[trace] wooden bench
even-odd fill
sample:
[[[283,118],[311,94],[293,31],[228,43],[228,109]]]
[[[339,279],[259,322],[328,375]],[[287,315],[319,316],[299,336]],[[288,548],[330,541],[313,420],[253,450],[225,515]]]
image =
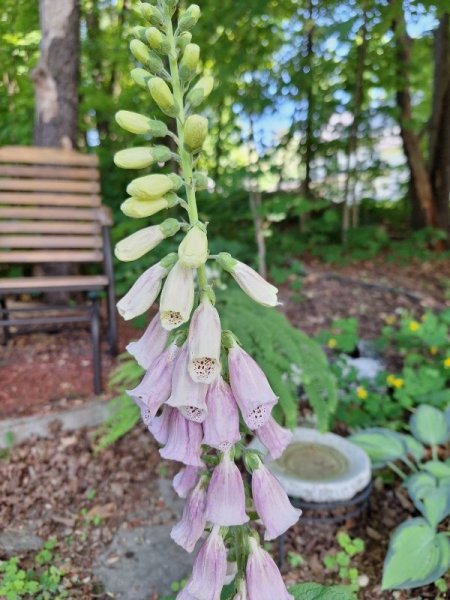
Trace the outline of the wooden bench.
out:
[[[0,278],[0,325],[3,329],[5,343],[10,338],[10,326],[80,323],[90,323],[94,358],[94,389],[97,394],[101,389],[100,325],[97,296],[100,291],[105,291],[107,296],[108,318],[107,335],[112,354],[117,354],[117,330],[112,257],[109,231],[112,221],[110,210],[101,205],[98,157],[61,149],[11,146],[0,148],[0,274],[3,265],[32,265],[48,263],[97,263],[102,266],[98,275],[33,276]],[[26,317],[12,317],[20,311],[7,306],[6,296],[47,292],[51,291],[82,292],[89,294],[90,302],[78,307],[75,316],[73,307],[52,307],[52,316],[35,316],[36,308],[20,310]]]

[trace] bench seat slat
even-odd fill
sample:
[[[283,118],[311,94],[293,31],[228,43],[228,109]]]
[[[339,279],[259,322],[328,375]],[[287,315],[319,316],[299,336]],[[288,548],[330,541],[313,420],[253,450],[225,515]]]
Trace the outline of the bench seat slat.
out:
[[[76,236],[58,235],[54,236],[50,235],[0,235],[0,248],[20,249],[31,248],[39,248],[44,249],[57,248],[61,249],[66,248],[102,248],[103,244],[101,236],[86,236],[80,235]]]
[[[100,184],[95,181],[78,181],[51,179],[26,179],[0,178],[0,190],[5,191],[21,191],[42,192],[71,193],[98,194],[100,191]]]
[[[97,156],[92,154],[82,154],[60,148],[53,148],[13,146],[0,147],[0,162],[10,164],[24,163],[27,164],[58,165],[77,166],[98,167],[99,162]]]
[[[74,276],[30,277],[8,278],[0,278],[0,293],[14,293],[53,290],[71,290],[75,291],[101,289],[108,285],[108,277],[101,275],[95,275],[91,276]]]
[[[69,208],[42,208],[0,207],[0,219],[4,218],[13,219],[27,219],[50,220],[62,220],[67,221],[69,220],[94,221],[101,219],[100,211],[95,209]]]
[[[101,231],[101,224],[94,222],[37,221],[29,222],[20,220],[18,221],[0,221],[0,234],[4,233],[13,234],[31,233],[36,234],[40,233],[57,234],[61,234],[65,233],[72,234],[99,234]]]
[[[97,207],[101,205],[101,200],[99,195],[82,195],[33,193],[21,193],[16,192],[10,193],[4,192],[0,192],[0,205],[27,205],[73,207]]]
[[[31,263],[52,263],[56,262],[63,263],[74,263],[101,262],[104,254],[98,250],[85,251],[85,250],[56,250],[51,251],[39,250],[30,250],[28,251],[0,251],[0,263],[4,264]]]
[[[62,167],[57,165],[53,166],[33,166],[11,165],[4,165],[0,163],[0,176],[5,177],[34,178],[61,179],[83,180],[94,181],[98,181],[100,177],[97,169],[93,168]]]

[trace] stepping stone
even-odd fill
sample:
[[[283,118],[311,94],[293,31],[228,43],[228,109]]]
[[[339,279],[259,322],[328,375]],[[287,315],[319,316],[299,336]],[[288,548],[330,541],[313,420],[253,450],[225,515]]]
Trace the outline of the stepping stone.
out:
[[[39,551],[43,546],[44,540],[38,536],[23,530],[7,530],[0,533],[0,553],[10,557],[15,555],[32,551]]]
[[[148,600],[154,592],[165,596],[171,593],[171,584],[184,578],[188,575],[192,567],[193,557],[175,544],[170,538],[171,525],[157,525],[159,526],[139,527],[132,530],[120,530],[116,535],[107,551],[100,556],[98,563],[94,570],[95,577],[102,582],[106,593],[112,594],[116,600]]]

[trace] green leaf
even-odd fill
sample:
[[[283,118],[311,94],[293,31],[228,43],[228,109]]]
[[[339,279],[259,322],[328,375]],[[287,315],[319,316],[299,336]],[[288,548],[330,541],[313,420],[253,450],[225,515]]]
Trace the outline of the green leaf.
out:
[[[439,481],[432,475],[428,473],[417,473],[409,478],[407,485],[408,491],[415,505],[424,516],[432,527],[436,527],[440,521],[450,514],[450,485]]]
[[[398,527],[391,538],[387,555],[384,564],[382,590],[393,589],[408,589],[428,585],[443,575],[450,566],[450,542],[445,534],[437,534],[433,528],[422,518],[415,518],[407,521]]]
[[[354,597],[350,589],[344,586],[337,586],[329,587],[314,583],[303,583],[293,587],[289,590],[296,600],[353,600]]]
[[[383,466],[389,462],[399,459],[405,456],[407,452],[407,447],[400,435],[390,430],[379,428],[371,428],[357,433],[350,436],[351,441],[367,452],[373,464],[374,468],[378,468]]]
[[[450,429],[447,423],[443,412],[429,405],[422,404],[415,412],[410,421],[411,430],[414,436],[420,441],[429,445],[439,445],[448,442],[450,438]]]
[[[410,435],[398,433],[397,435],[399,435],[405,444],[407,448],[408,454],[412,456],[415,460],[420,461],[423,457],[425,453],[425,449],[423,445],[413,437]]]
[[[422,469],[430,473],[439,479],[450,478],[450,464],[444,463],[440,461],[436,460],[432,460],[420,466]]]

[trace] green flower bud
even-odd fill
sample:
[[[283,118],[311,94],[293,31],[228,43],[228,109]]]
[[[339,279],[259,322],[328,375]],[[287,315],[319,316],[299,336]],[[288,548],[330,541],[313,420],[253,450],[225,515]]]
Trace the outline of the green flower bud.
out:
[[[159,145],[152,148],[148,147],[139,147],[127,149],[117,152],[114,157],[114,162],[119,168],[128,169],[140,169],[145,168],[156,162],[161,163],[167,162],[172,156],[170,149],[163,145]]]
[[[186,31],[186,32],[181,33],[176,39],[176,44],[183,52],[186,47],[191,41],[192,39],[192,35],[191,33]]]
[[[141,177],[140,177],[132,181],[127,188],[127,194],[140,200],[155,200],[160,198],[172,190],[177,189],[181,186],[182,180],[177,176],[169,176],[162,174],[153,174]]]
[[[193,174],[193,179],[195,187],[198,190],[204,190],[208,189],[208,173],[206,172],[198,171]]]
[[[134,82],[140,86],[146,89],[147,89],[148,81],[152,78],[152,74],[144,69],[140,68],[136,68],[131,71],[131,76]]]
[[[122,110],[117,112],[115,117],[117,122],[121,128],[127,131],[132,133],[139,134],[149,133],[151,129],[151,119],[141,114],[129,111]]]
[[[175,9],[178,4],[179,0],[164,0],[166,5],[171,9]]]
[[[208,241],[206,233],[203,227],[195,226],[190,229],[181,243],[178,250],[179,261],[182,266],[188,268],[197,268],[204,264],[208,257]]]
[[[191,43],[186,46],[180,66],[180,70],[179,70],[181,79],[188,80],[192,78],[196,73],[199,61],[200,53],[200,47],[196,44],[191,44]]]
[[[196,4],[191,4],[181,16],[179,20],[178,27],[180,32],[189,30],[193,28],[197,23],[200,17],[201,12],[200,7]]]
[[[170,44],[166,36],[162,33],[155,27],[149,27],[145,32],[145,38],[148,42],[149,46],[161,54],[169,54],[170,50]]]
[[[155,6],[151,4],[147,3],[140,3],[138,8],[142,16],[153,25],[158,26],[162,26],[164,19],[162,14],[160,10]]]
[[[135,37],[139,40],[143,42],[147,41],[146,40],[145,33],[146,35],[146,28],[142,26],[135,26],[137,27],[133,27],[132,32]]]
[[[208,133],[208,121],[205,117],[198,115],[191,115],[186,120],[184,127],[184,144],[186,149],[191,152],[198,152],[202,147]]]
[[[131,218],[145,218],[153,215],[160,211],[169,208],[169,203],[165,198],[161,198],[151,201],[130,197],[122,203],[120,208],[125,215]]]
[[[156,161],[151,148],[143,147],[137,147],[120,151],[115,154],[114,159],[115,164],[120,168],[127,169],[139,169],[148,167]]]
[[[187,101],[191,106],[196,107],[208,97],[212,90],[214,85],[214,78],[211,76],[203,76],[190,91],[187,96]]]
[[[157,74],[162,72],[164,69],[164,65],[162,61],[159,56],[152,52],[144,43],[139,40],[132,40],[130,47],[131,51],[137,60],[150,68],[152,72]]]
[[[178,116],[178,109],[173,95],[169,87],[165,81],[159,77],[154,77],[149,81],[148,86],[153,99],[162,111],[169,116],[174,117]]]

